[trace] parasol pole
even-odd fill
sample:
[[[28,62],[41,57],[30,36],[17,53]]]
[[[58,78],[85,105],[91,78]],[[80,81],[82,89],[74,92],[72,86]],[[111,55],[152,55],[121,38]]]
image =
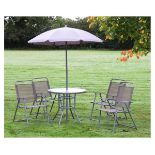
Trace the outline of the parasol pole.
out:
[[[66,52],[66,91],[69,91],[68,90],[68,66],[67,53],[67,42],[65,42]],[[66,92],[66,121],[68,121],[68,93]]]
[[[66,90],[68,90],[68,65],[67,52],[67,42],[65,42],[66,52]]]

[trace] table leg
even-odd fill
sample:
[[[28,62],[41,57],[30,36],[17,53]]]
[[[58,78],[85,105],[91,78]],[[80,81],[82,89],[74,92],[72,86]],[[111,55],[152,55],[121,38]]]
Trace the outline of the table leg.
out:
[[[74,112],[76,116],[78,121],[80,122],[79,116],[78,115],[76,111],[76,93],[74,96]]]
[[[61,106],[60,102],[61,98],[60,100],[60,94],[56,94],[58,95],[58,109],[54,117],[53,116],[53,120],[56,118],[60,110]]]
[[[68,121],[68,101],[69,97],[68,99],[68,93],[66,93],[66,121]]]
[[[74,116],[72,110],[72,104],[71,103],[72,97],[69,93],[69,109],[71,113],[73,120],[74,118]]]
[[[59,126],[61,123],[62,119],[64,115],[64,97],[63,93],[61,97],[61,94],[58,94],[59,96],[58,95],[60,108],[61,110],[61,114],[59,122]]]

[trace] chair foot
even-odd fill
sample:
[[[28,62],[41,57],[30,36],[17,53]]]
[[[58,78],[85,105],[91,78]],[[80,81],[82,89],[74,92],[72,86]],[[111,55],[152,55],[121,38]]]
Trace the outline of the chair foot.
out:
[[[98,124],[98,128],[100,128],[100,122],[101,114],[101,110],[99,111]]]

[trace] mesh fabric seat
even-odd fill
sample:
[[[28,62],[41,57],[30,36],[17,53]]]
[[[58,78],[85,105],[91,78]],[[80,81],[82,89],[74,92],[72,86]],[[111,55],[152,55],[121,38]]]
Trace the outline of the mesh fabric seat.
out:
[[[109,104],[113,104],[113,100],[116,98],[118,90],[118,86],[119,88],[120,84],[125,85],[126,82],[124,80],[118,79],[112,79],[109,84],[109,85],[108,89],[106,93],[104,93],[98,92],[100,93],[95,93],[93,101],[90,103],[92,103],[92,107],[90,117],[90,119],[92,119],[92,115],[94,110],[95,103],[97,105],[103,104],[102,105],[104,104],[104,106],[109,106]],[[97,97],[99,97],[99,100],[97,100]]]
[[[131,114],[130,109],[132,96],[134,88],[134,87],[129,86],[125,85],[124,86],[120,85],[118,88],[117,96],[112,100],[116,103],[114,105],[110,105],[110,108],[109,109],[105,108],[104,103],[103,105],[101,104],[100,108],[97,110],[101,111],[99,113],[99,117],[98,122],[100,126],[100,124],[101,112],[105,112],[108,113],[108,117],[110,113],[111,114],[115,115],[114,116],[114,121],[113,132],[115,132],[115,129],[116,125],[119,125],[118,120],[119,122],[118,118],[118,114],[120,113],[129,114],[131,120],[133,124],[133,125],[129,127],[134,127],[136,130],[137,128]],[[109,117],[108,119],[108,124],[109,122]],[[125,119],[126,121],[128,120],[126,119]]]
[[[44,77],[40,77],[42,78],[35,78],[32,80],[34,88],[35,94],[36,94],[37,102],[38,102],[39,100],[40,104],[41,104],[45,102],[51,105],[50,111],[51,113],[54,103],[55,99],[56,101],[56,96],[55,94],[53,98],[52,94],[48,92],[48,89],[50,89],[49,81],[48,78]],[[38,116],[40,108],[38,108],[37,116]],[[30,114],[31,112],[32,114],[33,109],[32,107]],[[40,101],[40,97],[42,101],[41,102]]]
[[[48,105],[44,104],[41,105],[36,102],[36,98],[34,90],[32,83],[32,81],[28,81],[30,80],[26,81],[17,81],[15,84],[16,93],[17,97],[17,104],[14,116],[13,121],[15,121],[17,110],[20,108],[24,108],[26,117],[27,124],[29,119],[28,116],[28,109],[34,108],[38,108],[43,107],[44,109],[44,114],[46,114],[48,118],[47,106]],[[45,111],[46,108],[46,113]],[[48,119],[49,121],[49,118]]]

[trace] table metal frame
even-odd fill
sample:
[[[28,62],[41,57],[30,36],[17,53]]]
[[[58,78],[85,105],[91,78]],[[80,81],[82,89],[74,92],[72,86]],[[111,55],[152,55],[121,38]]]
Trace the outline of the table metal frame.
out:
[[[80,119],[76,110],[76,94],[85,93],[86,91],[85,89],[71,88],[67,88],[69,89],[64,92],[65,91],[60,92],[62,91],[56,91],[61,89],[62,88],[57,88],[55,89],[49,89],[48,91],[51,93],[57,94],[58,96],[58,109],[53,119],[54,120],[57,116],[60,110],[61,110],[61,115],[59,121],[59,126],[61,123],[62,119],[64,115],[64,111],[66,108],[66,122],[68,122],[68,110],[70,110],[73,120],[74,118],[74,113],[76,117],[78,122],[80,122]],[[80,90],[82,91],[70,91],[70,89]],[[71,101],[73,100],[73,106],[71,102]],[[64,89],[63,87],[62,89]]]

